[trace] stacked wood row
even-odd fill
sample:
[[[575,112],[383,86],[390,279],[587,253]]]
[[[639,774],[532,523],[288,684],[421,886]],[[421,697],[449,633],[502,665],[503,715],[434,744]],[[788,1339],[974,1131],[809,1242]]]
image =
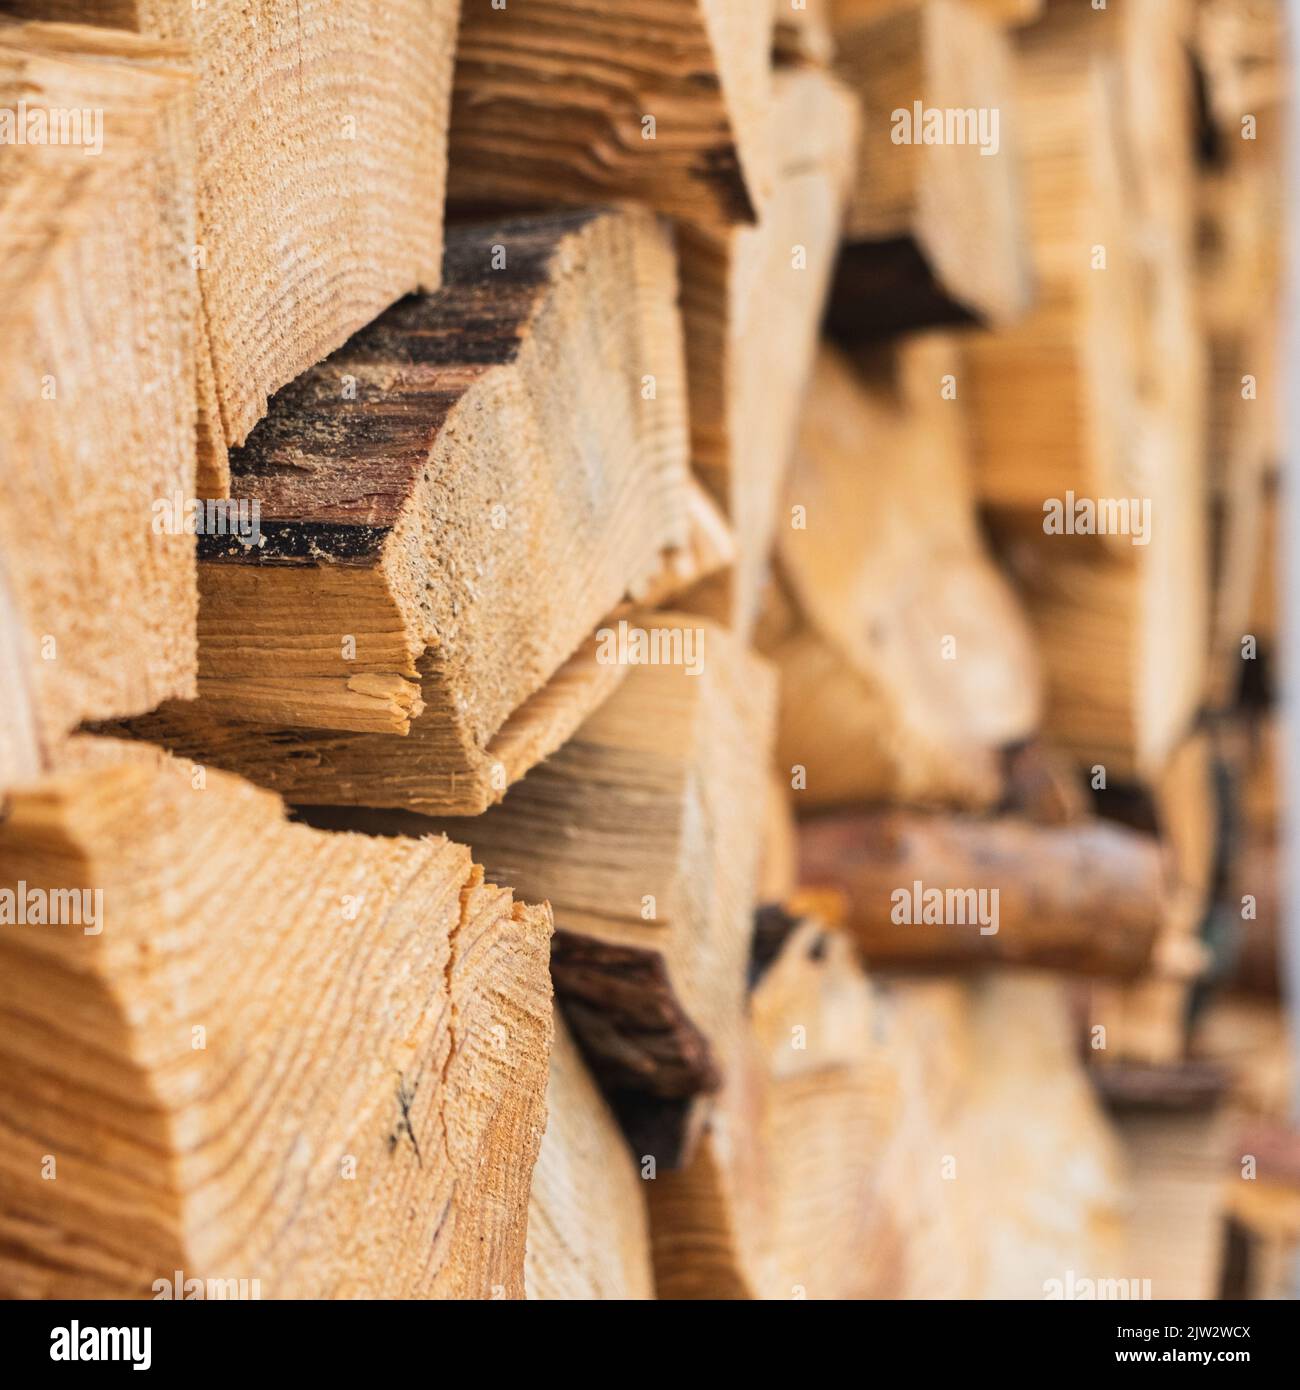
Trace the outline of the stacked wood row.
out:
[[[0,1294],[32,1297],[185,1296],[177,1280],[282,1298],[799,1299],[1076,1297],[1075,1281],[1136,1277],[1161,1297],[1271,1288],[1300,1229],[1282,1028],[1268,533],[1277,464],[1274,324],[1250,308],[1277,296],[1283,82],[1267,59],[1277,26],[1259,0],[1133,0],[1098,11],[1070,0],[423,0],[176,6],[157,0],[0,0],[0,108],[73,111],[87,139],[0,143]],[[1232,1186],[1237,1147],[1259,1159],[1264,1187]],[[1075,534],[1082,498],[1123,533]]]

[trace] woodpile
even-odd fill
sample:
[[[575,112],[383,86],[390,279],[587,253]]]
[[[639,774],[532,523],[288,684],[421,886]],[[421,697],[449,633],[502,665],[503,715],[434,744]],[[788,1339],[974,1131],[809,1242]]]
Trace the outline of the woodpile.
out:
[[[973,1299],[1274,1296],[1300,1242],[1300,1153],[1289,1103],[1278,608],[1284,72],[1277,6],[1257,0],[608,0],[423,0],[175,6],[156,0],[0,0],[0,1295],[26,1298]]]

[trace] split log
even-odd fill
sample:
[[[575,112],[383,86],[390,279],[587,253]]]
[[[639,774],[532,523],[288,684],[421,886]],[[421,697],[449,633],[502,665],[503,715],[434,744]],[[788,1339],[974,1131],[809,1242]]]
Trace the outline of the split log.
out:
[[[651,613],[624,631],[659,635],[660,663],[630,650],[623,683],[569,740],[511,789],[502,804],[473,819],[437,821],[403,812],[310,811],[312,822],[389,834],[426,834],[432,827],[468,840],[493,881],[508,883],[523,896],[551,902],[557,922],[550,962],[558,998],[588,1063],[627,1132],[638,1160],[653,1156],[660,1170],[682,1163],[698,1131],[699,1100],[719,1087],[728,1038],[741,1028],[774,697],[771,672],[723,629],[688,615]]]
[[[847,215],[846,237],[851,243],[833,296],[835,331],[855,340],[883,338],[911,328],[972,321],[997,324],[1013,321],[1029,307],[1032,291],[1016,146],[1020,122],[1012,119],[1010,51],[1005,33],[965,0],[919,0],[859,18],[835,13],[835,70],[859,98],[862,120],[858,167]]]
[[[1036,636],[1046,685],[1042,720],[1044,733],[1093,778],[1104,771],[1107,782],[1152,784],[1190,730],[1203,693],[1208,630],[1205,549],[1173,537],[1152,521],[1152,544],[1133,559],[1101,554],[1090,537],[1046,536],[1036,542],[1002,538],[1000,549]]]
[[[1041,643],[1048,695],[1043,727],[1086,767],[1103,764],[1110,779],[1153,781],[1188,731],[1203,697],[1209,612],[1202,416],[1204,359],[1194,314],[1192,104],[1182,26],[1168,0],[1141,0],[1114,14],[1053,2],[1041,22],[1016,33],[1019,108],[1023,115],[1030,224],[1042,306],[1014,328],[970,341],[968,373],[977,485],[982,502],[993,512]]]
[[[1137,352],[1135,334],[1136,270],[1126,218],[1129,189],[1124,176],[1125,145],[1119,113],[1119,75],[1112,56],[1045,21],[1018,36],[1015,48],[1015,96],[1022,129],[1020,149],[1037,304],[1023,320],[992,335],[973,335],[966,344],[973,454],[980,501],[997,511],[1029,514],[1041,531],[1044,501],[1072,490],[1080,497],[1127,497],[1136,481]]]
[[[641,1181],[631,1153],[560,1017],[556,1016],[547,1095],[547,1126],[532,1178],[525,1271],[527,1298],[535,1300],[650,1299],[653,1293],[646,1210]]]
[[[639,4],[596,7],[573,0],[538,0],[499,9],[488,0],[463,0],[455,69],[449,178],[449,199],[467,205],[581,203],[630,198],[690,222],[752,223],[768,185],[765,119],[770,96],[773,0],[651,0]]]
[[[1152,838],[1102,821],[1044,827],[1013,818],[980,819],[890,811],[817,816],[799,827],[800,879],[802,887],[839,890],[849,902],[846,924],[872,968],[950,969],[998,963],[1060,968],[1090,975],[1136,977],[1147,965],[1162,919],[1165,898],[1160,851]]]
[[[568,735],[623,674],[593,659],[591,633],[597,622],[661,569],[664,548],[686,542],[687,472],[681,336],[671,251],[665,232],[648,212],[568,212],[451,231],[442,292],[402,303],[280,394],[235,461],[234,497],[259,505],[261,545],[210,535],[201,540],[200,701],[170,705],[135,731],[249,777],[297,802],[399,806],[435,813],[477,813]]]
[[[1002,749],[1031,734],[1037,717],[1037,675],[1029,635],[1011,591],[991,563],[978,534],[965,476],[960,402],[942,398],[944,376],[958,372],[949,343],[935,339],[913,342],[899,358],[897,382],[887,373],[863,379],[828,351],[818,361],[787,490],[787,523],[778,528],[778,560],[789,595],[788,622],[768,622],[760,639],[783,675],[778,760],[783,776],[795,775],[799,803],[812,806],[877,799],[995,806],[1002,794]]]
[[[1043,21],[1015,35],[1017,103],[1024,129],[1023,159],[1035,275],[1042,306],[1011,331],[972,340],[973,420],[981,496],[991,507],[1042,514],[1044,500],[1073,488],[1079,497],[1123,497],[1143,489],[1171,513],[1162,520],[1167,531],[1176,521],[1169,493],[1194,487],[1200,438],[1198,415],[1203,365],[1192,300],[1195,184],[1190,76],[1185,50],[1182,0],[1139,0],[1112,14],[1053,0]]]
[[[458,0],[402,0],[381,4],[339,0],[259,0],[255,5],[177,4],[172,0],[4,0],[4,8],[39,18],[86,20],[185,44],[196,72],[198,232],[184,239],[183,252],[197,266],[202,302],[200,380],[200,496],[227,495],[227,447],[242,443],[264,412],[270,395],[327,354],[404,294],[439,286],[448,113]]]
[[[0,648],[6,657],[0,718],[0,785],[32,774],[49,759],[62,736],[85,720],[130,715],[194,692],[196,587],[194,536],[158,533],[155,502],[195,487],[194,386],[190,369],[197,302],[192,272],[182,250],[193,241],[190,85],[175,47],[91,27],[0,23],[0,110],[25,126],[5,135],[0,207]],[[61,112],[69,122],[48,144],[30,137]]]
[[[848,91],[823,72],[802,70],[776,73],[770,120],[775,182],[757,227],[681,229],[679,237],[690,406],[691,449],[694,468],[734,524],[739,550],[736,565],[712,583],[690,605],[721,619],[743,635],[752,630],[768,561],[783,475],[788,465],[801,400],[811,366],[839,231],[855,139],[856,111]]]
[[[686,484],[686,543],[664,550],[659,569],[650,578],[629,585],[630,596],[640,608],[673,607],[674,602],[734,565],[737,557],[737,540],[733,529],[719,506],[695,476],[691,475]]]
[[[876,1033],[882,1007],[845,938],[809,920],[796,926],[759,982],[750,1001],[753,1035],[744,1038],[690,1165],[682,1172],[661,1173],[648,1186],[657,1293],[660,1298],[851,1299],[879,1294],[880,1205],[873,1180],[888,1133],[888,1117],[895,1103],[893,1076]]]
[[[986,1299],[1048,1299],[1077,1296],[1079,1279],[1102,1280],[1127,1273],[1122,1261],[1125,1209],[1121,1153],[1079,1059],[1076,1020],[1064,983],[1039,976],[998,972],[973,990],[969,1072],[961,1136],[953,1146],[955,1182],[975,1204],[975,1228],[982,1253],[975,1262],[980,1275],[977,1296]],[[1073,1270],[1076,1293],[1067,1292]]]
[[[79,766],[14,791],[0,833],[0,881],[6,894],[103,893],[95,933],[64,925],[7,925],[1,934],[0,1159],[7,1177],[0,1209],[0,1285],[8,1297],[145,1297],[180,1269],[186,1278],[258,1280],[262,1297],[522,1297],[529,1180],[544,1124],[543,1094],[551,1029],[547,910],[514,903],[508,891],[486,886],[467,849],[436,837],[419,843],[330,834],[286,822],[279,799],[228,776],[178,763],[142,746],[94,743]]]

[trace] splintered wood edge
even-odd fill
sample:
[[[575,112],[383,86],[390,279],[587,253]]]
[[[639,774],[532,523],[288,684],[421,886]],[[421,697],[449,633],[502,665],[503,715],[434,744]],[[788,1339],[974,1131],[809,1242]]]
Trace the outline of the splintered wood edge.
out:
[[[606,700],[628,675],[628,666],[596,660],[600,637],[592,634],[540,690],[533,693],[508,718],[486,748],[460,764],[429,767],[429,782],[417,793],[410,793],[403,809],[427,816],[476,816],[501,800],[512,785],[567,741],[588,716]],[[97,726],[95,732],[151,742],[185,758],[218,766],[266,787],[298,805],[324,808],[375,805],[361,788],[353,802],[320,800],[314,781],[297,782],[294,755],[310,755],[328,743],[341,742],[352,750],[373,749],[375,758],[419,759],[421,751],[417,732],[334,732],[219,719],[191,702],[168,701],[151,715]]]
[[[487,787],[480,790],[486,798],[475,814],[500,801],[509,787],[566,742],[592,712],[601,706],[625,679],[630,669],[627,665],[597,661],[598,637],[593,636],[561,667],[544,687],[532,695],[510,716],[488,746],[488,763],[502,768],[505,786],[493,787],[490,774]]]

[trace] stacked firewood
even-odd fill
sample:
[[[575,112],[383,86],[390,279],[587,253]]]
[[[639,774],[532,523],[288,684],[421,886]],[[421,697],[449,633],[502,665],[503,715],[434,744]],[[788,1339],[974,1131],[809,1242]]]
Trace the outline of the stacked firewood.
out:
[[[1283,1127],[1273,686],[1282,71],[1277,7],[1266,0],[525,0],[0,1],[0,890],[0,1295],[147,1296],[175,1276],[255,1282],[263,1297],[726,1298],[1071,1297],[1085,1280],[1132,1278],[1209,1297],[1228,1273],[1262,1292],[1298,1236],[1295,1150]],[[1234,1189],[1235,1145],[1260,1128],[1260,1188]]]

